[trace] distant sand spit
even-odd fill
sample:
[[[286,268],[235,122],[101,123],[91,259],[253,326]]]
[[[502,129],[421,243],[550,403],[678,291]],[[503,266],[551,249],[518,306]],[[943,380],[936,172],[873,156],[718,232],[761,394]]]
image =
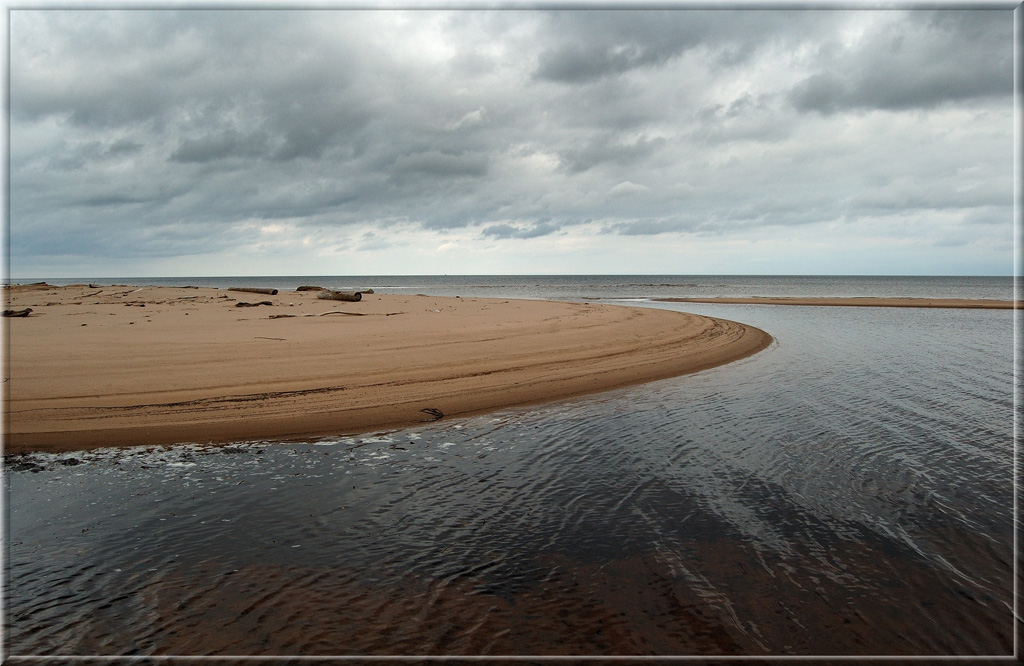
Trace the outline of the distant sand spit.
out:
[[[843,298],[824,297],[722,297],[718,298],[660,298],[655,300],[663,302],[741,304],[802,306],[887,307],[982,309],[1021,309],[1024,305],[1021,301],[976,299],[902,298],[858,297]]]
[[[768,346],[772,337],[758,329],[730,321],[665,310],[587,303],[365,294],[358,303],[317,299],[317,291],[283,291],[272,296],[208,288],[75,285],[60,288],[43,284],[4,288],[4,310],[32,309],[28,316],[3,318],[7,341],[4,440],[5,452],[262,439],[283,440],[361,432],[571,397],[699,371],[749,356]]]

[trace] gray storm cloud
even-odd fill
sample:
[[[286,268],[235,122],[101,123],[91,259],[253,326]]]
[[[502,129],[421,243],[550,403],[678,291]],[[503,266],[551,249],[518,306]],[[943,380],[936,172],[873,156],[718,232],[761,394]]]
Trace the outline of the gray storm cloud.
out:
[[[1009,11],[416,11],[44,11],[17,9],[11,11],[10,106],[11,207],[10,248],[13,263],[41,256],[215,253],[237,241],[239,226],[278,219],[321,236],[366,223],[377,228],[472,229],[486,242],[537,240],[588,223],[622,238],[671,233],[731,234],[761,228],[805,225],[942,209],[968,220],[999,218],[1012,207],[1012,16]],[[926,236],[923,225],[906,232]]]

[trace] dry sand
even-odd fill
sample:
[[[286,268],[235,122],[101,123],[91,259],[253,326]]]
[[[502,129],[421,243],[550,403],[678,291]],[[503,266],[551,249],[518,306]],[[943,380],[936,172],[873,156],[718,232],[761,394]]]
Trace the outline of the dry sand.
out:
[[[852,297],[846,298],[824,297],[715,297],[713,298],[660,298],[655,300],[665,302],[752,304],[806,306],[840,306],[885,307],[939,308],[1009,309],[1024,307],[1021,301],[1003,300],[967,299]]]
[[[6,452],[86,449],[95,447],[296,438],[368,431],[579,395],[702,370],[753,354],[771,343],[770,335],[744,324],[664,310],[564,302],[366,294],[359,303],[318,300],[315,292],[284,292],[271,296],[205,288],[50,286],[6,287],[4,309],[33,308],[29,317],[3,319],[7,342],[4,428]],[[273,302],[273,306],[237,307],[237,302]]]

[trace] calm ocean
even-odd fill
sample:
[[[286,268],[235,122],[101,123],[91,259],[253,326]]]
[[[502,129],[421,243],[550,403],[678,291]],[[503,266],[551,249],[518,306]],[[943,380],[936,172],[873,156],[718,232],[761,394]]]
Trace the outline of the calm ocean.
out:
[[[225,288],[233,286],[276,288],[282,290],[292,290],[301,285],[315,285],[339,289],[373,288],[380,293],[424,294],[444,296],[539,298],[556,300],[639,299],[674,297],[811,296],[829,296],[930,297],[1008,299],[1013,297],[1013,277],[898,277],[876,276],[766,276],[594,275],[574,276],[325,276],[157,277],[85,278],[61,279],[34,278],[11,280],[19,284],[43,280],[55,285],[82,283],[177,286],[186,285]]]
[[[1014,311],[716,305],[650,302],[650,297],[774,295],[1012,298],[1012,278],[881,278],[668,276],[532,277],[358,277],[77,279],[90,282],[294,288],[300,284],[444,295],[603,300],[724,317],[761,327],[776,339],[770,348],[746,360],[697,374],[557,403],[385,432],[296,443],[241,442],[230,447],[184,446],[21,456],[5,461],[8,522],[4,634],[11,655],[493,655],[1003,656],[1014,654],[1014,560],[1015,360]]]

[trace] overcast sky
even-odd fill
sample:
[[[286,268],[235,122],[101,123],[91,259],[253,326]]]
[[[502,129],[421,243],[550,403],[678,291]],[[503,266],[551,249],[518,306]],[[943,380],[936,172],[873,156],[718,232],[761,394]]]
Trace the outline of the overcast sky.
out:
[[[1013,11],[1001,10],[779,11],[775,10],[371,11],[48,11],[10,11],[10,276],[15,277],[541,273],[1008,274],[1013,273]]]

